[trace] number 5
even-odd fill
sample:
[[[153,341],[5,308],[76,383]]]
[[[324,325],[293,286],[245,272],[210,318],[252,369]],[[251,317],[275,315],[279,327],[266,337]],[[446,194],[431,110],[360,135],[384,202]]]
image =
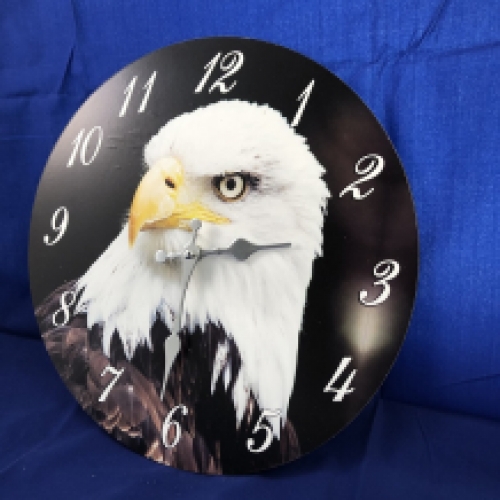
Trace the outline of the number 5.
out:
[[[250,452],[255,453],[260,453],[266,450],[270,445],[272,441],[273,437],[272,429],[269,426],[262,422],[263,419],[267,417],[278,417],[282,413],[278,410],[264,410],[260,416],[253,430],[253,434],[257,433],[261,429],[266,432],[266,436],[264,441],[260,448],[254,448],[255,442],[254,438],[248,438],[247,443],[247,447]]]

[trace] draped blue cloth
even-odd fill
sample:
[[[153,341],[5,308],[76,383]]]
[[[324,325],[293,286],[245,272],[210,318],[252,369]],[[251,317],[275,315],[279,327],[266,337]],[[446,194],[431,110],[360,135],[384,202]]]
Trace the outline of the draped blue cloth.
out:
[[[314,498],[407,500],[420,499],[500,499],[500,169],[498,165],[500,134],[500,3],[459,0],[427,1],[267,0],[228,2],[142,0],[118,2],[110,0],[4,0],[0,5],[0,498],[74,499],[103,498]],[[49,154],[63,128],[89,94],[122,67],[153,50],[182,40],[217,35],[234,35],[267,40],[301,52],[333,71],[360,95],[384,126],[403,161],[414,196],[419,224],[421,263],[418,295],[406,342],[392,371],[376,398],[346,430],[315,452],[290,465],[255,476],[210,478],[163,467],[133,454],[111,439],[82,412],[60,381],[41,343],[30,300],[27,261],[29,223],[36,187]]]

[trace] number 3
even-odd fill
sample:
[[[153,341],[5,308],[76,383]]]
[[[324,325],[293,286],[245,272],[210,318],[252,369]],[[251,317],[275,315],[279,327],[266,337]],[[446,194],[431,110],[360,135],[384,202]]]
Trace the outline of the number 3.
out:
[[[396,261],[392,259],[387,259],[378,263],[374,268],[374,276],[380,279],[374,283],[375,286],[379,285],[383,287],[381,294],[373,301],[367,301],[368,292],[365,290],[360,291],[359,296],[360,302],[366,306],[375,306],[382,303],[390,296],[391,288],[388,282],[397,277],[400,271],[400,264]]]

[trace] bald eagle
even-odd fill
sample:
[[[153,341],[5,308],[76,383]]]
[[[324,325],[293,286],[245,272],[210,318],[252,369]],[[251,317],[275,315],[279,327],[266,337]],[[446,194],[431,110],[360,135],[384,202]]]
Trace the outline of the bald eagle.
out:
[[[295,379],[299,339],[306,298],[314,259],[321,255],[323,218],[329,193],[322,176],[324,172],[305,141],[276,110],[264,105],[234,100],[215,103],[169,120],[144,147],[145,172],[135,192],[123,230],[82,277],[55,290],[36,310],[48,352],[64,380],[85,410],[119,441],[154,460],[185,469],[216,474],[245,472],[283,463],[300,455],[299,441],[287,414]],[[242,263],[227,254],[201,260],[193,270],[181,312],[180,349],[169,374],[166,393],[160,398],[164,367],[163,346],[179,314],[181,285],[179,261],[160,263],[154,258],[158,249],[171,254],[182,250],[189,240],[192,219],[203,221],[196,240],[201,249],[227,248],[239,237],[258,244],[291,243],[288,249],[256,253]],[[272,444],[264,453],[250,453],[247,445],[263,410],[275,410],[279,415],[268,422],[273,434]],[[164,446],[161,428],[169,412],[182,402],[188,409],[187,415],[174,415],[183,431],[176,447]],[[70,290],[79,298],[69,322],[55,329],[50,319],[61,303],[61,295]],[[97,400],[110,382],[110,376],[101,376],[109,365],[124,370],[103,402]]]

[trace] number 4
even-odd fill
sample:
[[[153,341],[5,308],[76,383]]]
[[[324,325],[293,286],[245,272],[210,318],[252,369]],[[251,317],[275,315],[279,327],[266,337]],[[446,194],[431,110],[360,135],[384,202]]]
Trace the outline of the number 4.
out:
[[[344,357],[330,380],[324,389],[324,393],[334,393],[335,395],[333,399],[334,402],[341,402],[345,396],[353,392],[356,388],[349,387],[353,379],[357,372],[356,368],[352,371],[344,383],[341,388],[336,388],[334,385],[350,363],[352,359],[351,357]]]

